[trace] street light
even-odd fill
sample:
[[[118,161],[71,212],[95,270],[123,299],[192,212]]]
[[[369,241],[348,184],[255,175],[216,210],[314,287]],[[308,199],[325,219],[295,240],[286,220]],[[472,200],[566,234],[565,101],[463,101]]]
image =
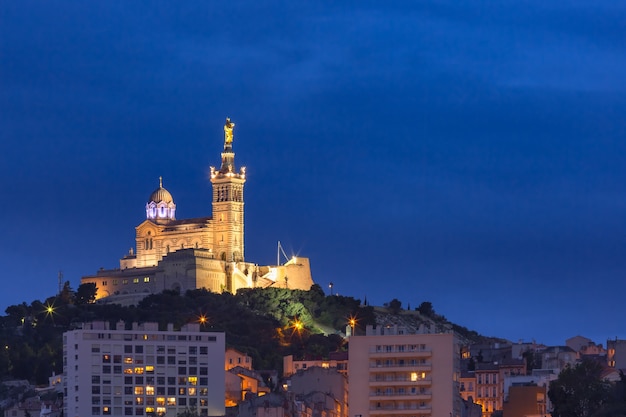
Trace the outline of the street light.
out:
[[[329,283],[330,295],[333,295],[333,286],[334,286],[333,282],[331,282]]]

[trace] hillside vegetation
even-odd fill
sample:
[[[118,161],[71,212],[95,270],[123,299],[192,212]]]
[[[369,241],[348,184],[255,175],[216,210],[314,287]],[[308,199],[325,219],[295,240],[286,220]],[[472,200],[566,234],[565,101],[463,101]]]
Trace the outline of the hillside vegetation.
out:
[[[476,333],[455,325],[435,314],[430,303],[424,303],[415,311],[402,310],[395,299],[386,308],[376,308],[364,305],[357,299],[339,295],[326,296],[320,286],[315,285],[308,291],[277,288],[239,290],[236,295],[226,293],[218,294],[203,290],[188,291],[184,294],[170,291],[148,296],[136,306],[124,307],[119,305],[93,303],[95,288],[82,284],[75,293],[67,283],[61,293],[44,301],[33,301],[30,305],[23,303],[6,308],[6,315],[0,318],[0,373],[6,379],[25,379],[37,384],[45,384],[50,374],[62,372],[62,334],[84,322],[99,320],[115,323],[123,320],[128,328],[133,322],[157,322],[162,330],[171,322],[176,329],[187,323],[200,323],[202,331],[225,331],[227,345],[249,354],[256,369],[282,369],[282,356],[292,354],[297,358],[326,358],[331,351],[345,349],[343,333],[350,319],[356,319],[355,332],[362,335],[367,324],[385,325],[399,323],[406,326],[428,325],[432,332],[455,331],[466,341],[478,341],[481,337]]]

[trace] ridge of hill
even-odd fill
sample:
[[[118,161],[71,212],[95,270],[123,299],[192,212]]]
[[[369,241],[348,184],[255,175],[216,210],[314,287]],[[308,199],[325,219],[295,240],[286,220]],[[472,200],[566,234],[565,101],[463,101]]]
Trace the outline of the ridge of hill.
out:
[[[173,323],[175,329],[192,322],[201,323],[201,330],[225,332],[227,345],[250,355],[256,369],[282,369],[283,356],[292,355],[297,359],[327,358],[330,352],[347,349],[344,332],[350,320],[354,320],[355,334],[364,334],[367,325],[398,325],[427,332],[456,332],[463,343],[474,343],[503,340],[484,337],[475,332],[450,322],[435,313],[430,302],[424,302],[414,311],[401,309],[398,300],[393,300],[384,307],[364,306],[359,299],[338,295],[326,296],[319,285],[314,285],[309,291],[275,288],[239,290],[235,295],[228,293],[217,294],[204,290],[191,290],[182,295],[172,290],[147,296],[136,306],[125,307],[115,304],[93,303],[95,287],[85,288],[82,284],[75,293],[67,284],[61,293],[45,300],[8,306],[5,316],[0,317],[0,344],[0,374],[7,379],[25,379],[37,384],[45,384],[52,373],[62,373],[62,333],[90,321],[108,321],[114,325],[122,321],[128,329],[133,322],[157,322],[160,329],[165,329],[168,323]]]

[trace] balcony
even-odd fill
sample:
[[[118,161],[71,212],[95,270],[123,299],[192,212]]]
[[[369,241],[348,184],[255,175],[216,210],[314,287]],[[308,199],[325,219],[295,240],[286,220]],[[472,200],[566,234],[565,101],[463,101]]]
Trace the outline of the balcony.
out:
[[[429,376],[415,380],[409,377],[399,376],[386,376],[378,375],[369,379],[369,386],[376,387],[381,387],[414,386],[427,386],[431,385],[431,377]]]
[[[432,350],[428,348],[427,349],[410,351],[370,351],[370,358],[381,358],[390,357],[407,358],[412,357],[419,358],[423,358],[432,356]]]
[[[392,392],[370,392],[370,399],[373,401],[380,400],[385,401],[389,400],[416,401],[425,401],[430,400],[432,395],[430,390],[417,391],[413,393],[407,390],[403,392],[396,391]]]
[[[371,405],[370,408],[370,415],[410,415],[431,414],[431,408],[430,404],[424,405],[423,406],[417,405],[402,405],[386,404],[381,406]]]
[[[431,371],[431,362],[419,363],[396,363],[370,363],[370,368],[371,372],[386,371],[391,371],[395,370],[400,371],[408,371],[407,367],[411,370],[420,372],[427,371]]]

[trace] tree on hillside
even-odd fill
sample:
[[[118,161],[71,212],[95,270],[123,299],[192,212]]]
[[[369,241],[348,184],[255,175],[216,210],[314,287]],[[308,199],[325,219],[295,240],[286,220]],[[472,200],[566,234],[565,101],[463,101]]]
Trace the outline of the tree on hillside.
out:
[[[602,366],[597,362],[587,359],[583,359],[583,361],[573,367],[569,366],[560,373],[558,379],[550,383],[548,395],[553,405],[554,409],[552,413],[552,417],[588,417],[592,416],[602,408],[609,398],[609,393],[610,385],[601,378]]]
[[[97,287],[95,283],[86,283],[79,285],[75,294],[75,305],[81,305],[90,304],[95,302],[97,291]]]
[[[435,311],[431,302],[427,301],[421,303],[419,307],[418,306],[416,310],[423,315],[431,318],[435,315]]]
[[[388,305],[388,310],[393,314],[398,314],[401,310],[402,302],[395,298],[389,302]]]

